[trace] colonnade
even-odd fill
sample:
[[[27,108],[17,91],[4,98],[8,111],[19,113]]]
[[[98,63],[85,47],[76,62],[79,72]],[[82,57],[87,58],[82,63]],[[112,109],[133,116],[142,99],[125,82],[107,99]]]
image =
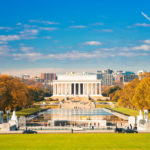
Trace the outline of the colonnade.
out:
[[[56,96],[100,96],[101,94],[101,83],[100,81],[92,82],[94,81],[90,82],[67,82],[61,81],[63,82],[58,81],[54,81],[53,84],[53,95]]]

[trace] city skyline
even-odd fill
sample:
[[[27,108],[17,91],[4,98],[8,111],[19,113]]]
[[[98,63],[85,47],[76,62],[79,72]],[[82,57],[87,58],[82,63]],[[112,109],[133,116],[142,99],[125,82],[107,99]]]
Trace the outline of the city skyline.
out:
[[[2,14],[0,17],[0,72],[12,74],[24,72],[29,73],[45,72],[88,71],[92,71],[102,70],[106,68],[110,68],[114,70],[127,70],[136,72],[139,70],[145,70],[150,71],[150,63],[149,59],[150,55],[150,15],[149,6],[150,2],[146,0],[142,1],[129,1],[121,2],[118,0],[114,2],[110,0],[105,2],[101,2],[97,0],[83,2],[78,0],[74,1],[45,0],[43,4],[41,0],[32,0],[29,2],[22,0],[23,1],[0,0],[0,13]]]

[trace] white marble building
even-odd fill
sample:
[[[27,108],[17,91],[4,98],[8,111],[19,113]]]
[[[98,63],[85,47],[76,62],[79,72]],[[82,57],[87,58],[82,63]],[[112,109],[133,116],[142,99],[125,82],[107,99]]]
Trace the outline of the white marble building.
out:
[[[101,96],[101,80],[97,80],[97,78],[96,74],[89,75],[89,74],[84,73],[80,74],[74,73],[71,73],[63,75],[58,75],[58,79],[53,81],[53,96],[58,96],[73,97],[77,97],[82,96],[80,97],[95,96]]]

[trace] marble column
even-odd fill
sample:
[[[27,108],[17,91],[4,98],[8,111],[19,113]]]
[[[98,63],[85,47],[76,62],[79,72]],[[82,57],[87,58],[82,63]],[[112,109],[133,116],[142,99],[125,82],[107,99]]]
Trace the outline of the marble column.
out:
[[[57,95],[59,95],[59,84],[57,82]]]
[[[74,92],[73,90],[75,96],[76,83],[74,83]]]
[[[59,84],[60,86],[60,96],[62,91],[61,88],[61,83]]]
[[[57,95],[57,84],[55,84],[55,95]]]
[[[81,87],[80,89],[81,84],[79,82],[78,85],[78,95],[81,95]]]
[[[90,90],[91,88],[90,94],[93,95],[93,83],[91,83],[91,85]]]
[[[64,83],[64,94],[66,97],[67,94],[66,83]]]
[[[55,84],[55,95],[57,95],[57,84]]]
[[[87,96],[89,95],[88,91],[89,93],[89,83],[87,83],[87,94],[86,92]]]
[[[72,95],[72,85],[71,87],[72,83],[70,83],[69,86],[69,95]]]
[[[63,83],[61,83],[61,95],[63,95]]]
[[[99,82],[99,95],[101,95],[101,84]]]
[[[61,95],[61,84],[59,82],[59,95]]]
[[[97,83],[95,83],[95,95],[97,95]]]
[[[83,83],[83,95],[85,95],[85,83]]]

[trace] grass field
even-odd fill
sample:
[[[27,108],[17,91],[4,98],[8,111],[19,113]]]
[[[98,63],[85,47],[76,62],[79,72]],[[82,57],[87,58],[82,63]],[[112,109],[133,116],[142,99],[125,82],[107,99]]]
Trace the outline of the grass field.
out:
[[[150,134],[125,134],[103,133],[99,134],[97,133],[95,134],[48,134],[26,135],[20,134],[4,135],[0,135],[0,149],[3,150],[150,150]]]
[[[125,114],[131,116],[135,116],[139,115],[139,111],[137,110],[135,110],[127,108],[117,106],[113,108],[111,108],[109,104],[99,104],[101,105],[96,105],[96,108],[108,108],[115,111]],[[150,114],[149,112],[149,116],[150,118]]]
[[[16,112],[16,114],[18,117],[23,116],[29,115],[33,114],[42,110],[40,107],[33,107],[31,108],[22,109],[22,110]]]
[[[135,116],[139,115],[139,111],[137,110],[135,110],[127,108],[120,107],[116,107],[111,109],[122,113],[125,114],[133,116]]]

